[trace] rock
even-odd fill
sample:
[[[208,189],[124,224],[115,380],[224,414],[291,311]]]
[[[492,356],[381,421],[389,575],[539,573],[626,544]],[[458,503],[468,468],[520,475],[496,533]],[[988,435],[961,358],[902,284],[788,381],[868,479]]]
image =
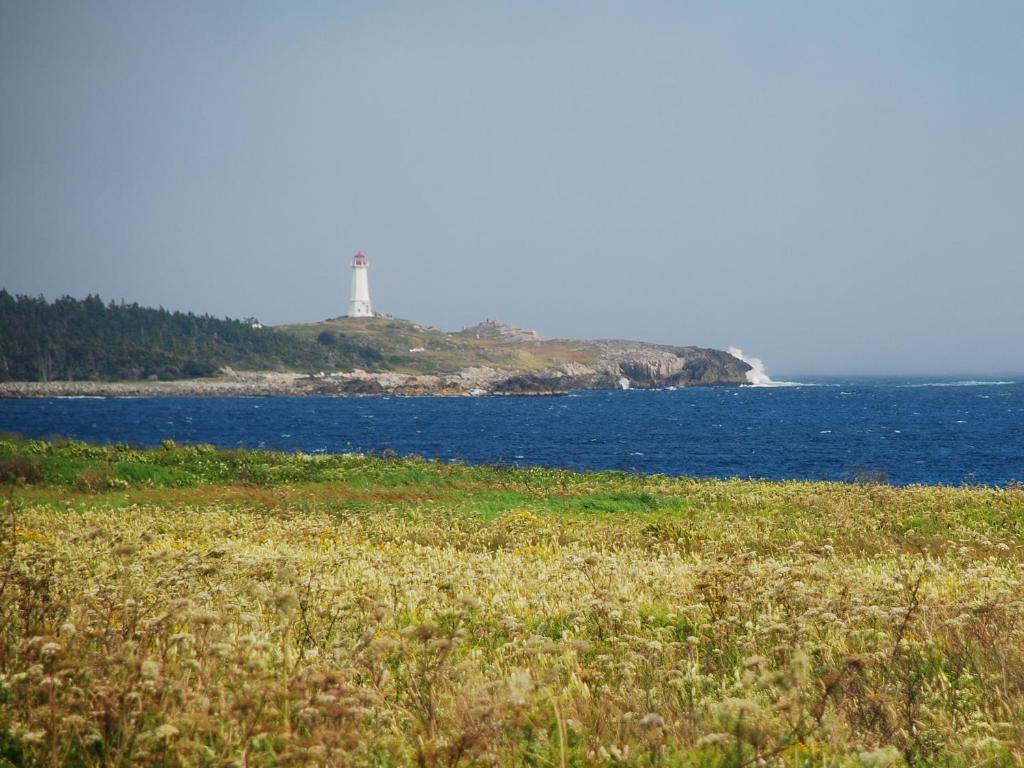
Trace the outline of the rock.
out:
[[[354,395],[378,395],[383,394],[385,390],[381,383],[375,379],[369,378],[353,378],[339,384],[337,392],[341,394]]]
[[[610,367],[628,379],[632,388],[657,388],[699,385],[738,385],[746,383],[746,371],[751,369],[748,365],[729,354],[718,350],[693,347],[678,347],[613,341],[602,342],[605,357]]]
[[[521,395],[563,395],[568,393],[569,389],[561,379],[553,377],[547,377],[530,374],[524,374],[510,377],[496,384],[491,390],[491,394],[500,396]]]
[[[491,320],[487,320],[476,325],[463,329],[460,333],[478,339],[487,339],[518,342],[531,341],[541,341],[545,338],[535,331]]]

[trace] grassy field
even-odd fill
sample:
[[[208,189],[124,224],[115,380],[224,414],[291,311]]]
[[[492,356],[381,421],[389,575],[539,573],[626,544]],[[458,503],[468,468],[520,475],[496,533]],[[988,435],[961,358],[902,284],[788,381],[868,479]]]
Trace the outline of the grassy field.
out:
[[[353,318],[343,317],[309,324],[277,326],[281,330],[308,340],[316,340],[325,332],[344,342],[374,349],[380,354],[380,369],[405,373],[436,374],[457,372],[467,367],[480,366],[525,372],[536,372],[558,368],[566,363],[600,364],[602,354],[595,342],[509,338],[503,335],[497,326],[484,325],[458,332],[446,332],[397,318]],[[367,367],[374,368],[371,361],[367,361]],[[421,349],[416,353],[410,353],[410,349]]]
[[[483,468],[380,456],[308,456],[166,445],[153,450],[0,440],[0,477],[5,487],[0,539],[0,765],[663,766],[1002,766],[1024,762],[1024,490],[696,480],[540,469]]]

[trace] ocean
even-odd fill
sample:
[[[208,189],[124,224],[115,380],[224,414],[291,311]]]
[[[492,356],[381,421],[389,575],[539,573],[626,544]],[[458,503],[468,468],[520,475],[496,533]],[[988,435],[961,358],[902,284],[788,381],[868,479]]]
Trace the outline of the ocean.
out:
[[[115,442],[149,446],[165,440],[305,452],[392,451],[448,461],[533,465],[688,476],[888,482],[893,484],[1004,485],[1024,481],[1024,382],[995,380],[829,379],[788,386],[691,388],[668,391],[585,391],[559,397],[381,398],[71,398],[0,400],[0,430],[36,437],[63,436],[94,442]]]

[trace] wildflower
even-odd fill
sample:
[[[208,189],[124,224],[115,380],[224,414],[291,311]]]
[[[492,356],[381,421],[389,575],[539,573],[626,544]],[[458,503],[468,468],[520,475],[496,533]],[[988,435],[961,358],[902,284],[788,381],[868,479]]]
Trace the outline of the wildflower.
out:
[[[661,715],[654,713],[646,713],[638,722],[638,724],[645,729],[651,730],[664,727],[665,721]]]
[[[278,582],[289,582],[295,579],[298,573],[295,567],[291,563],[286,563],[279,568],[275,575],[275,580]]]
[[[226,657],[230,654],[231,648],[230,643],[219,642],[210,644],[209,648],[211,655],[222,658]]]
[[[49,657],[54,656],[62,650],[61,644],[56,642],[48,642],[40,647],[40,655],[44,657]]]
[[[439,653],[444,653],[451,649],[453,642],[451,638],[445,637],[439,637],[431,639],[427,644],[427,647],[432,651]]]
[[[192,613],[191,617],[193,622],[200,626],[207,626],[212,625],[217,622],[219,618],[218,614],[208,609],[195,609]]]
[[[428,640],[436,634],[438,630],[437,625],[426,623],[425,624],[415,625],[403,628],[400,634],[406,637],[411,637],[424,642]]]
[[[859,753],[857,757],[860,764],[866,768],[887,768],[901,762],[902,756],[897,748],[889,746]]]
[[[299,602],[298,597],[293,589],[283,589],[275,595],[273,602],[275,610],[281,613],[289,613],[298,608]]]
[[[510,703],[516,706],[522,706],[526,704],[526,698],[533,689],[533,683],[529,669],[523,668],[516,668],[511,673],[508,680],[509,698]]]
[[[758,703],[750,699],[726,698],[716,707],[717,719],[723,730],[734,734],[739,738],[754,745],[759,745],[765,742],[769,735],[767,730],[768,724],[764,711]]]
[[[165,724],[159,726],[153,731],[153,735],[157,740],[164,741],[169,741],[179,734],[179,730],[173,725],[165,723]]]
[[[704,747],[723,747],[732,745],[735,739],[732,734],[719,732],[707,734],[698,740],[696,744],[697,748]]]
[[[89,746],[100,744],[103,742],[103,737],[97,730],[91,730],[83,736],[83,743]]]

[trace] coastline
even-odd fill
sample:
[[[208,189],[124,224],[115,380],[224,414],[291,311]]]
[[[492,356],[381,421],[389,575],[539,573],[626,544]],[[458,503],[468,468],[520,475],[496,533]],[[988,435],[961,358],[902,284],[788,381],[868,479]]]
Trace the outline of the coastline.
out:
[[[352,372],[314,375],[276,372],[227,372],[215,377],[158,381],[16,381],[0,382],[0,399],[19,399],[67,397],[174,397],[417,396],[459,397],[486,396],[554,396],[567,394],[573,390],[614,390],[623,388],[622,379],[611,375],[573,375],[562,372],[548,373],[520,373],[487,368],[469,368],[455,374],[435,375],[423,374]],[[679,382],[679,386],[737,386],[746,382],[736,377],[716,377],[690,383]],[[654,388],[653,382],[626,378],[629,387],[639,389]]]
[[[539,396],[568,394],[568,388],[538,386],[533,389],[514,392],[501,389],[491,390],[474,381],[424,380],[439,378],[384,374],[360,376],[313,377],[301,374],[270,373],[266,374],[247,374],[215,378],[160,381],[63,381],[41,382],[0,382],[0,399],[30,399],[87,397],[299,397],[306,396],[351,397],[382,396],[420,396],[453,397],[528,395]]]

